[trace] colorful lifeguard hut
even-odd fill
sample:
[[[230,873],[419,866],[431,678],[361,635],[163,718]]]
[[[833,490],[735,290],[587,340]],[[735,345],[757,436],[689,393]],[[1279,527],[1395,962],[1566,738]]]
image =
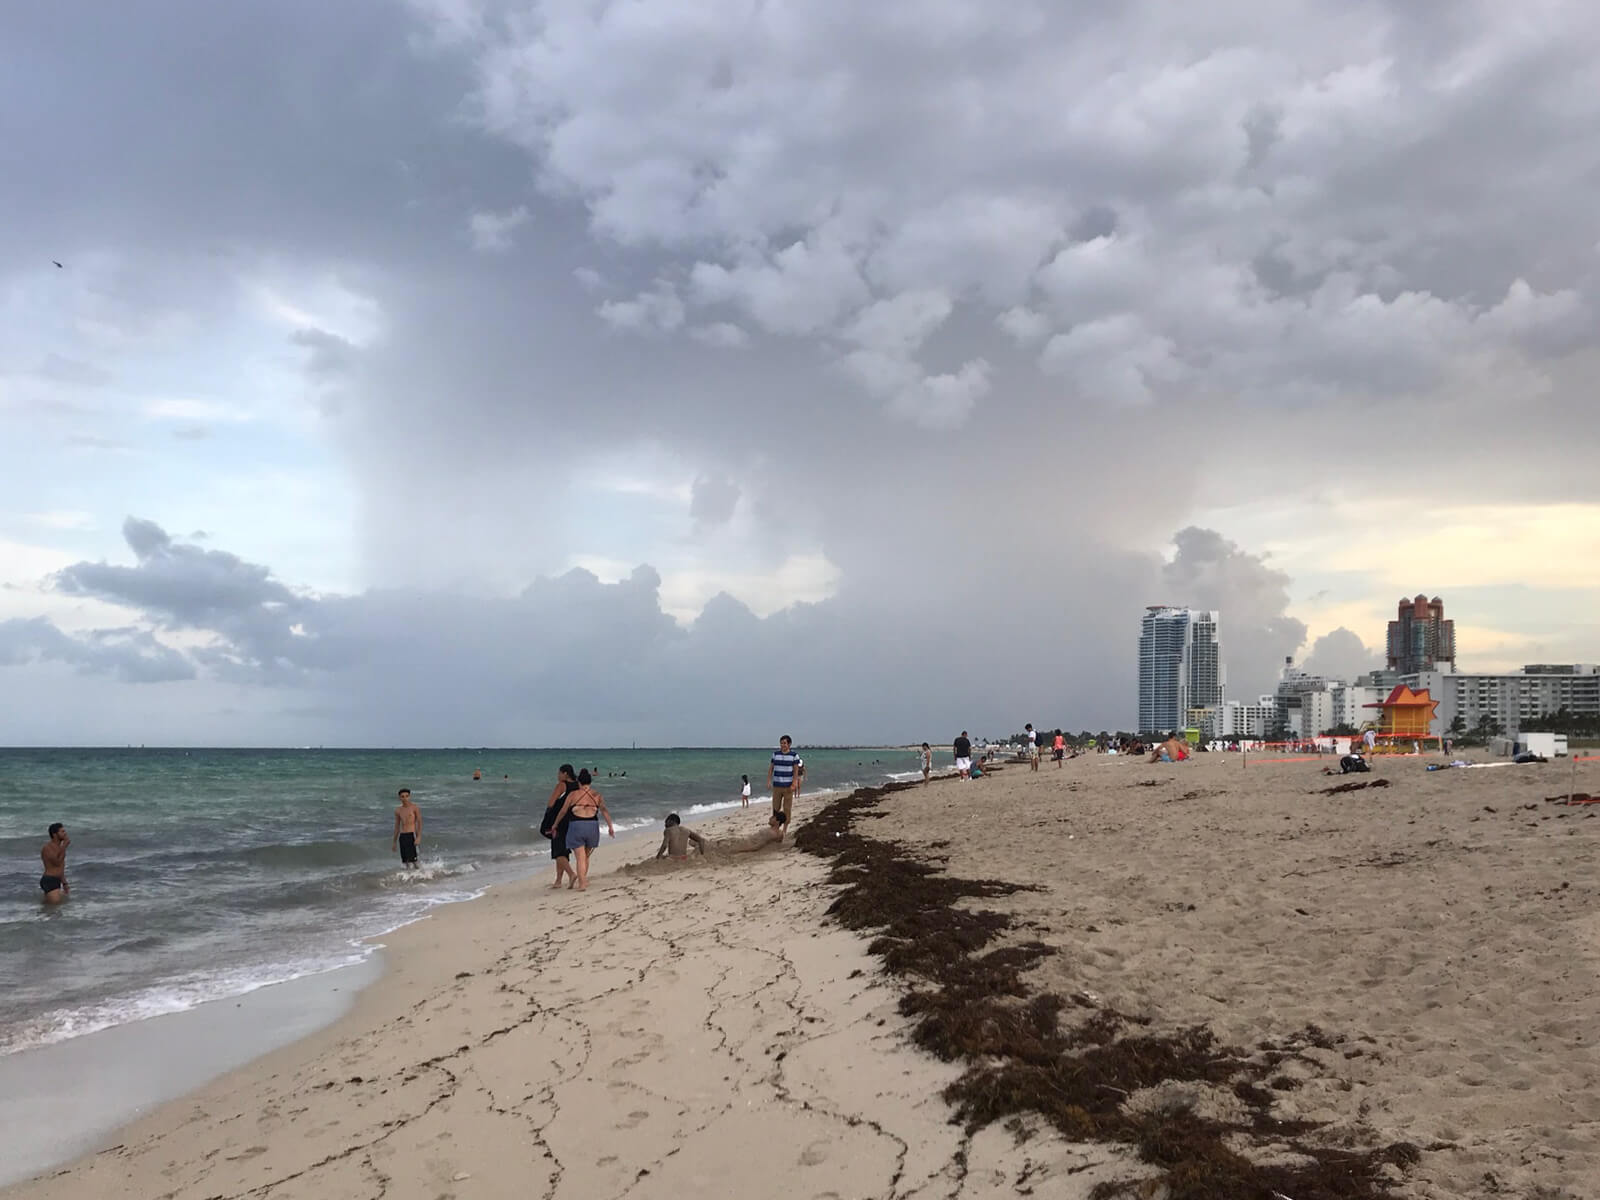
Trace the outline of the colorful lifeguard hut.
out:
[[[1413,741],[1432,740],[1431,727],[1439,702],[1431,698],[1428,688],[1415,691],[1405,685],[1397,685],[1385,700],[1363,706],[1380,711],[1375,730],[1380,739],[1398,741],[1403,739]]]

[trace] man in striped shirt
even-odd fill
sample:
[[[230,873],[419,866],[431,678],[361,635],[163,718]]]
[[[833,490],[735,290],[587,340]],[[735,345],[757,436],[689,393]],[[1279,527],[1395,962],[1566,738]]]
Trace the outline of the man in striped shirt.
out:
[[[801,758],[792,750],[792,740],[787,734],[780,738],[779,750],[770,759],[768,784],[772,792],[772,806],[774,814],[783,813],[785,828],[789,825],[792,816],[793,798],[796,774]]]

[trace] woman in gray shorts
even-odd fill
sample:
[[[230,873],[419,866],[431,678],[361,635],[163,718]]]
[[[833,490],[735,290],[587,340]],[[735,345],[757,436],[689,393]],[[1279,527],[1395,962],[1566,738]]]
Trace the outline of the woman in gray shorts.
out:
[[[567,827],[566,843],[576,860],[577,890],[586,890],[590,854],[599,846],[599,819],[604,816],[608,835],[614,838],[616,834],[602,795],[591,787],[592,774],[585,768],[577,776],[578,787],[567,796],[553,824],[559,825],[562,818],[570,816]]]

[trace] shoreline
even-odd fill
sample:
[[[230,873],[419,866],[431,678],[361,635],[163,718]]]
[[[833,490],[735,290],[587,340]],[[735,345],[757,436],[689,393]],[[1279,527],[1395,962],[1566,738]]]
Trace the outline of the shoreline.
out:
[[[70,1164],[110,1142],[119,1130],[231,1073],[336,1025],[354,1009],[362,992],[384,980],[389,946],[404,929],[433,919],[437,912],[478,902],[495,888],[526,884],[553,871],[549,858],[535,858],[510,878],[486,883],[469,896],[442,901],[398,924],[359,939],[361,958],[209,998],[178,1010],[123,1021],[77,1035],[31,1045],[0,1056],[0,1191]],[[602,848],[629,852],[660,832],[642,826],[621,831]],[[683,815],[686,826],[713,826],[731,814],[720,809]],[[76,1082],[94,1075],[96,1091],[87,1105]],[[603,860],[595,879],[621,868]]]
[[[801,803],[794,846],[638,871],[598,873],[589,893],[550,895],[541,880],[501,886],[394,935],[384,974],[336,1024],[253,1062],[128,1126],[119,1145],[0,1193],[4,1200],[43,1200],[63,1189],[142,1200],[521,1197],[666,1199],[709,1188],[754,1197],[983,1197],[1020,1194],[1099,1200],[1166,1192],[1202,1200],[1267,1186],[1300,1200],[1484,1198],[1509,1194],[1568,1199],[1596,1193],[1600,1159],[1583,1099],[1600,1079],[1600,1045],[1584,1022],[1600,987],[1593,811],[1544,804],[1560,770],[1425,773],[1413,763],[1384,763],[1351,794],[1311,765],[1245,773],[1218,763],[1155,765],[1135,761],[1000,771],[984,782],[878,787]],[[714,822],[723,829],[767,812],[760,801]]]
[[[0,1193],[92,1158],[127,1128],[233,1074],[335,1029],[355,1014],[367,989],[385,982],[407,930],[428,923],[447,910],[472,907],[501,887],[552,891],[536,882],[553,873],[552,861],[546,856],[511,878],[484,884],[474,895],[442,902],[393,927],[359,939],[365,951],[361,959],[205,1000],[186,1008],[107,1026],[79,1035],[31,1046],[0,1056]],[[639,826],[602,841],[605,854],[590,880],[601,881],[628,865],[613,855],[633,852],[659,835],[659,828]],[[736,803],[680,814],[686,826],[712,832],[737,819],[743,808]],[[85,1106],[79,1081],[92,1076],[97,1080],[93,1103]],[[768,802],[754,796],[749,808],[765,813]],[[813,795],[832,796],[835,790],[821,790]]]

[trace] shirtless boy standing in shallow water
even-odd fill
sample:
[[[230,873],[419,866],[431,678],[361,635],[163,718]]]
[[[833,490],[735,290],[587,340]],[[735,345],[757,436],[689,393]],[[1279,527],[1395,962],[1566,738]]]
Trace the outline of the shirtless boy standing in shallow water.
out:
[[[62,903],[68,898],[69,886],[65,877],[65,857],[70,841],[62,824],[58,822],[50,825],[47,831],[50,840],[41,848],[41,858],[44,872],[40,880],[43,902],[50,905]]]
[[[412,802],[410,789],[402,788],[398,793],[400,804],[395,811],[395,822],[391,850],[398,847],[403,863],[409,868],[414,869],[418,867],[417,845],[422,829],[422,820],[420,809]]]

